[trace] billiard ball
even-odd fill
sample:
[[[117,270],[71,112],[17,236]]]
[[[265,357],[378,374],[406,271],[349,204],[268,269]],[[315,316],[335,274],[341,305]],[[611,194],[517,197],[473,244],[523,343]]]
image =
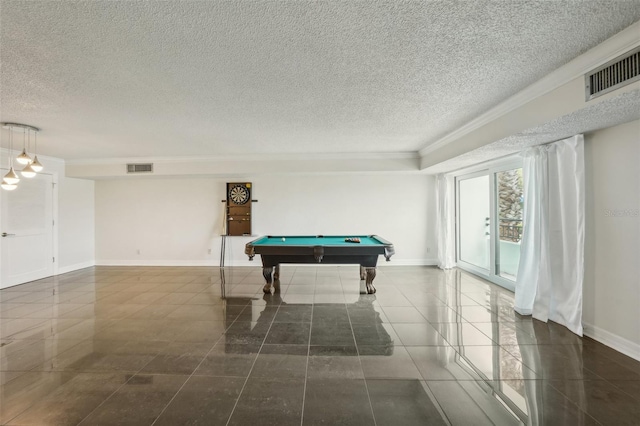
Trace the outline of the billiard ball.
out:
[[[284,242],[285,241],[285,237],[283,237],[280,239]]]

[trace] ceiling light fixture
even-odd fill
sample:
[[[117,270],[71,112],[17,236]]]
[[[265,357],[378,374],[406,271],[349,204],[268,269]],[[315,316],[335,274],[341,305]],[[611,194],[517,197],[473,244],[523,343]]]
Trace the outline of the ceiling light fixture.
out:
[[[37,155],[37,133],[39,132],[35,132],[34,135],[34,146],[35,144],[34,151],[34,158],[32,163],[31,164],[31,168],[36,172],[40,172],[44,169],[43,165],[39,162]]]
[[[13,135],[10,129],[9,136],[8,159],[9,171],[3,178],[2,182],[0,184],[1,187],[5,190],[11,191],[17,188],[17,184],[20,180],[13,168],[12,157],[12,137]]]
[[[22,128],[23,132],[23,151],[15,160],[22,164],[26,164],[25,168],[20,172],[24,177],[31,178],[35,176],[39,170],[43,169],[42,165],[37,160],[37,155],[32,161],[27,152],[27,134],[29,139],[29,149],[30,147],[30,132],[35,132],[36,136],[40,129],[28,125],[17,123],[1,123],[2,128],[8,129],[9,133],[9,145],[8,149],[9,165],[9,172],[4,176],[0,185],[1,188],[9,191],[17,189],[17,185],[20,181],[20,177],[16,173],[14,169],[12,156],[13,152],[14,128]]]
[[[17,186],[16,184],[10,184],[6,182],[7,181],[3,179],[1,183],[0,182],[0,187],[5,190],[10,191],[14,190],[18,187]]]
[[[21,171],[21,175],[24,177],[29,178],[33,178],[37,174],[36,171],[32,168],[31,164],[27,164]]]
[[[36,176],[36,171],[33,169],[31,164],[33,161],[26,152],[23,149],[23,153],[18,158],[22,157],[24,155],[29,158],[29,162],[26,165],[21,171],[21,175],[24,177],[28,178],[32,178]],[[30,130],[26,130],[27,134],[27,147],[30,151],[30,134],[31,134]]]
[[[21,153],[16,159],[17,162],[24,165],[29,164],[30,164],[32,160],[26,151],[26,140],[27,128],[23,128],[23,149]]]

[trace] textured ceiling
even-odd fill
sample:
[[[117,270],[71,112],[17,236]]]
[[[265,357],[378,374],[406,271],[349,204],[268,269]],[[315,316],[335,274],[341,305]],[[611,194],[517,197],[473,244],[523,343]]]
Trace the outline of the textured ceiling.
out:
[[[429,145],[535,81],[640,19],[640,1],[414,1],[379,1],[289,2],[267,1],[99,1],[1,1],[0,76],[1,121],[19,121],[41,127],[40,152],[65,159],[328,152],[413,152]]]

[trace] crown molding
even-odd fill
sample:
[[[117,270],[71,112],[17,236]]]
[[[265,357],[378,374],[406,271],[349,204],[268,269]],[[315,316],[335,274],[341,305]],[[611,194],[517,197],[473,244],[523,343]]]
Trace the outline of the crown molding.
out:
[[[264,154],[242,155],[216,156],[194,156],[172,157],[134,157],[100,158],[74,159],[66,160],[65,164],[70,165],[122,164],[131,163],[200,163],[223,162],[253,162],[276,161],[289,161],[293,162],[308,161],[383,160],[406,159],[419,159],[419,152],[385,152],[381,153],[371,152],[365,153],[306,153],[284,154]]]
[[[173,177],[219,177],[232,176],[288,174],[392,173],[418,173],[420,160],[417,152],[396,152],[394,153],[357,153],[341,154],[337,153],[307,154],[233,156],[215,157],[151,157],[72,160],[67,162],[65,169],[66,176],[87,179],[103,179],[131,177],[142,178]],[[146,163],[154,163],[154,172],[147,174],[127,174],[125,164],[129,163]]]
[[[577,78],[583,77],[588,72],[640,45],[640,20],[620,32],[559,68],[486,112],[463,126],[419,150],[419,155],[422,157],[461,138],[506,114],[538,98]]]

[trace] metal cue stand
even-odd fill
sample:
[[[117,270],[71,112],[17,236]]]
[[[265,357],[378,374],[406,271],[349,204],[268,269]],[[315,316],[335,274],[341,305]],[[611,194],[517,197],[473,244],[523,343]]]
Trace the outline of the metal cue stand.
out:
[[[229,235],[227,233],[227,211],[226,204],[227,200],[220,200],[223,204],[223,212],[222,219],[223,217],[221,236],[220,264],[220,268],[225,268],[226,248],[226,240]],[[253,237],[256,235],[244,235],[243,236]],[[259,200],[251,200],[251,202],[256,202]]]
[[[219,264],[221,269],[225,267],[225,260],[227,229],[227,215],[226,200],[221,200],[223,204],[222,224],[221,235],[221,241],[220,260]]]

